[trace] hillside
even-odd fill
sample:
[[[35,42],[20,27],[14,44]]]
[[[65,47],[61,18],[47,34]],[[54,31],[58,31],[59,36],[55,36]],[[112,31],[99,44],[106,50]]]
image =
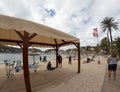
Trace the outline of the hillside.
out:
[[[22,51],[22,49],[20,48],[10,46],[0,45],[0,53],[21,53]],[[34,52],[41,52],[41,50],[39,49],[34,49]],[[29,51],[32,51],[32,49],[29,49]]]

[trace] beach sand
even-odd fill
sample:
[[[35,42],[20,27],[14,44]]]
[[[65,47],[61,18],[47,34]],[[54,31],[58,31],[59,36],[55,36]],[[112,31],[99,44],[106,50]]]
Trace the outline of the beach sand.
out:
[[[94,62],[92,63],[85,64],[81,63],[81,72],[79,75],[77,72],[77,60],[72,60],[72,65],[68,64],[68,59],[63,59],[63,65],[61,69],[60,67],[52,71],[50,71],[46,70],[46,67],[47,63],[41,62],[40,62],[38,67],[37,68],[37,72],[34,72],[34,68],[30,69],[30,79],[32,90],[32,92],[69,92],[106,92],[111,92],[113,91],[103,91],[105,84],[106,70],[107,66],[106,61],[106,57],[100,56],[100,58],[101,64],[98,64],[98,57],[96,57]],[[26,92],[25,87],[23,73],[23,71],[18,72],[20,73],[15,73],[15,76],[12,78],[7,78],[5,75],[5,69],[4,65],[0,65],[1,69],[0,67],[0,92]],[[52,66],[55,66],[55,60],[51,60]],[[117,82],[118,76],[116,80],[115,82]],[[119,91],[115,91],[113,92],[118,92]],[[83,61],[85,60],[81,60],[81,62]],[[2,66],[4,67],[1,67]]]

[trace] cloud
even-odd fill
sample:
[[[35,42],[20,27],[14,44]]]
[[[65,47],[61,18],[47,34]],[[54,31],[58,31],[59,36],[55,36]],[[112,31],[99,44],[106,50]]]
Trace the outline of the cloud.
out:
[[[120,25],[120,10],[119,6],[120,6],[119,0],[51,0],[30,0],[32,1],[26,0],[11,0],[13,1],[7,0],[1,0],[0,5],[0,14],[10,15],[13,16],[29,20],[43,24],[57,29],[70,34],[74,36],[79,38],[81,43],[81,46],[91,45],[95,45],[98,43],[94,37],[92,36],[93,28],[96,27],[97,27],[99,32],[100,40],[104,37],[106,36],[106,34],[101,32],[103,31],[102,30],[100,26],[100,22],[102,21],[104,17],[115,17],[115,21],[119,23]],[[113,36],[114,38],[119,36],[120,34],[120,32],[113,31]]]

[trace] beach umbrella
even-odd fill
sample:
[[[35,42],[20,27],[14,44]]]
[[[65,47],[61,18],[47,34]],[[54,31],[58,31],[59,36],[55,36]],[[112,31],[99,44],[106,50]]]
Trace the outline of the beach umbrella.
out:
[[[18,46],[18,45],[22,48],[23,52],[23,70],[24,78],[26,89],[27,92],[32,92],[30,82],[28,66],[28,47],[31,46],[47,47],[51,47],[56,49],[56,67],[58,64],[57,59],[58,51],[59,47],[63,46],[70,45],[74,44],[78,49],[78,73],[80,73],[80,44],[79,39],[68,34],[55,29],[49,27],[41,24],[36,23],[26,20],[13,17],[2,15],[0,15],[0,44],[10,45],[14,45]]]
[[[35,69],[34,68],[34,72],[37,72],[36,67],[37,69],[37,64],[35,60],[35,56],[37,56],[41,54],[39,53],[35,53],[33,46],[32,48],[32,52],[28,54],[33,57],[33,64],[31,65],[33,65]]]

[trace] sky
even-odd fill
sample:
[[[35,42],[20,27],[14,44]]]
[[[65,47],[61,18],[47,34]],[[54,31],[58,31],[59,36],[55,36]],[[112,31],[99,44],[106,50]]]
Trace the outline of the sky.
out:
[[[28,20],[42,24],[59,30],[74,36],[80,39],[80,45],[83,46],[95,46],[98,42],[97,38],[95,37],[93,37],[93,28],[97,28],[98,29],[99,41],[105,37],[107,33],[103,33],[100,25],[102,20],[106,17],[114,17],[116,22],[118,22],[120,27],[120,0],[0,0],[0,14],[11,16]],[[120,31],[113,31],[113,38],[119,37],[120,35]]]

